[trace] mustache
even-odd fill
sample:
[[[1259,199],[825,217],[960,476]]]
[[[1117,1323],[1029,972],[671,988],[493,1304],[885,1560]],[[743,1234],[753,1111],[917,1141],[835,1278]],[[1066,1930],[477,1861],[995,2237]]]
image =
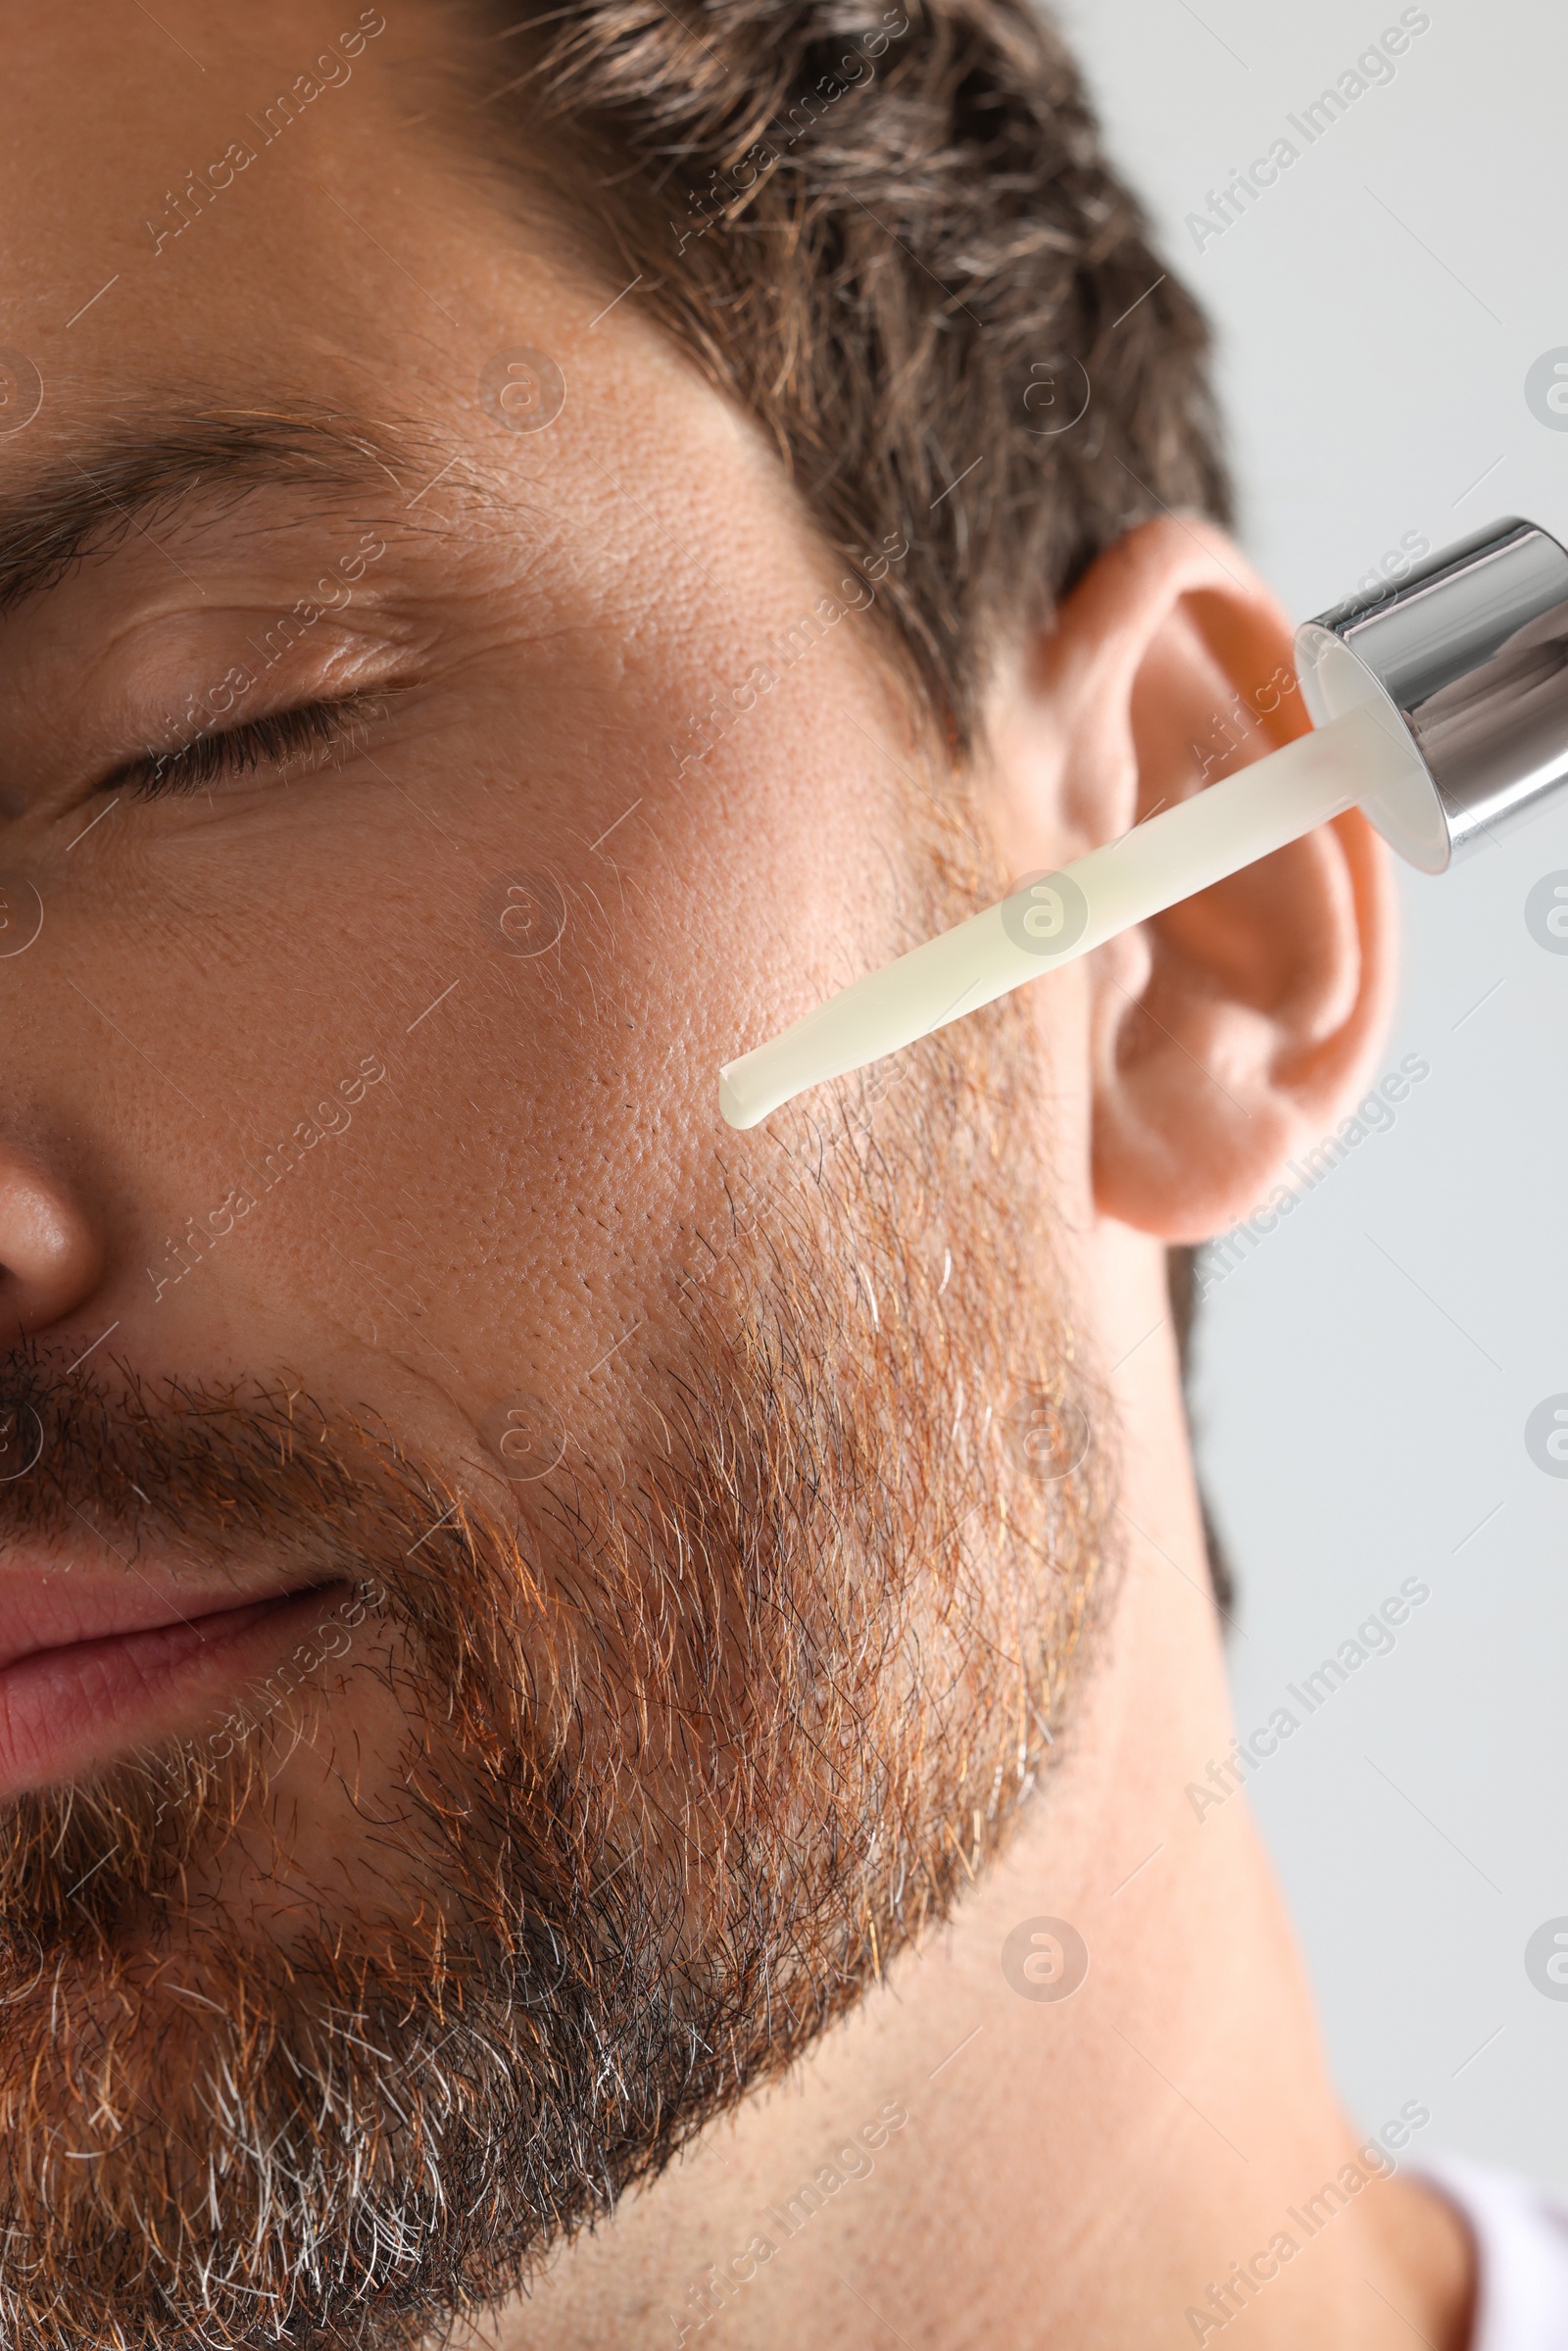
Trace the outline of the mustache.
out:
[[[481,1720],[495,1752],[548,1743],[556,1647],[542,1624],[544,1590],[527,1568],[516,1530],[500,1524],[443,1471],[397,1440],[375,1414],[331,1409],[289,1377],[218,1383],[171,1377],[155,1385],[122,1361],[88,1370],[48,1347],[25,1342],[0,1359],[0,1588],[10,1552],[40,1547],[48,1558],[137,1578],[155,1560],[161,1578],[200,1577],[204,1598],[218,1586],[255,1587],[259,1562],[277,1589],[319,1592],[319,1617],[291,1660],[262,1686],[237,1688],[228,1714],[214,1727],[136,1749],[86,1779],[0,1802],[0,1985],[38,1947],[78,1947],[140,1923],[196,1860],[216,1858],[314,1721],[316,1709],[347,1673],[376,1674],[411,1719],[435,1702],[450,1722]]]
[[[321,1567],[320,1582],[331,1581],[360,1549],[385,1553],[419,1534],[405,1523],[440,1494],[436,1517],[460,1497],[369,1421],[330,1414],[302,1386],[242,1380],[217,1384],[172,1376],[155,1385],[126,1362],[111,1359],[112,1375],[65,1363],[63,1351],[26,1341],[0,1357],[0,1545],[29,1540],[58,1547],[70,1543],[105,1566],[95,1543],[130,1566],[154,1542],[174,1560],[220,1570],[246,1542],[265,1543],[270,1559],[293,1568]]]

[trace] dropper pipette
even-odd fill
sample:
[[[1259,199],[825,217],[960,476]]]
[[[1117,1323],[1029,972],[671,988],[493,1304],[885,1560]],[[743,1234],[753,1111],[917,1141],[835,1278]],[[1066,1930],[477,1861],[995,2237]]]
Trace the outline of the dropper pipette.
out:
[[[731,1126],[748,1129],[804,1090],[875,1062],[1206,888],[1357,805],[1405,859],[1430,872],[1444,871],[1454,853],[1540,804],[1568,780],[1568,555],[1547,532],[1508,519],[1435,557],[1389,595],[1352,601],[1303,625],[1296,639],[1298,670],[1315,729],[1054,872],[1026,878],[1006,899],[847,987],[720,1072],[720,1111]]]

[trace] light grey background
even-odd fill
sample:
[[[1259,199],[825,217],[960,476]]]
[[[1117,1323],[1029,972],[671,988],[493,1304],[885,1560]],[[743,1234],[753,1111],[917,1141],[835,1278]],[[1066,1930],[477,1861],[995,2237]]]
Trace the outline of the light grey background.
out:
[[[1537,1926],[1568,1911],[1568,1481],[1542,1474],[1524,1448],[1527,1415],[1568,1382],[1568,958],[1538,947],[1523,919],[1531,884],[1568,863],[1568,810],[1553,812],[1435,880],[1401,869],[1404,979],[1385,1067],[1415,1051],[1432,1064],[1388,1131],[1372,1135],[1208,1296],[1199,1364],[1201,1464],[1244,1586],[1232,1670],[1240,1728],[1250,1732],[1407,1576],[1432,1588],[1387,1655],[1370,1658],[1256,1775],[1253,1794],[1305,1943],[1344,2092],[1369,2128],[1420,2097],[1435,2115],[1421,2151],[1460,2150],[1568,2187],[1568,2005],[1532,1988],[1523,1950]],[[1538,423],[1523,396],[1530,363],[1568,340],[1568,13],[1554,0],[1434,0],[1392,83],[1371,89],[1227,232],[1198,250],[1184,220],[1400,16],[1399,1],[1156,0],[1068,0],[1058,13],[1089,68],[1114,154],[1152,207],[1165,253],[1206,304],[1222,334],[1221,383],[1244,500],[1243,542],[1298,618],[1332,605],[1412,531],[1441,547],[1502,514],[1524,514],[1568,538],[1568,435]]]

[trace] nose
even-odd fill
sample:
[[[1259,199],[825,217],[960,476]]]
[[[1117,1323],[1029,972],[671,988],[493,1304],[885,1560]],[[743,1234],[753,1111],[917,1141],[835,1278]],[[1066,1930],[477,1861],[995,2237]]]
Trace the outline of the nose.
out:
[[[0,1140],[0,1347],[10,1347],[67,1316],[91,1294],[102,1276],[104,1256],[99,1235],[67,1183],[49,1171],[36,1155]]]

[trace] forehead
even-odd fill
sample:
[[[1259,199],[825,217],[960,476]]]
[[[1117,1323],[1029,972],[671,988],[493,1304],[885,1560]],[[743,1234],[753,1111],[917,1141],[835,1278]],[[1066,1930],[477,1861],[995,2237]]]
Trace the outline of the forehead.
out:
[[[393,459],[399,502],[417,494],[459,449],[509,498],[534,503],[547,476],[554,521],[603,576],[667,566],[669,551],[734,533],[739,513],[776,544],[798,516],[779,465],[758,430],[710,389],[635,301],[591,269],[563,212],[501,159],[481,94],[521,62],[506,42],[475,40],[463,10],[359,7],[350,0],[276,0],[250,12],[175,0],[107,12],[84,0],[47,9],[0,0],[0,34],[19,106],[0,154],[0,513],[13,524],[31,484],[89,470],[112,491],[114,453],[193,416],[290,417],[309,410],[361,426]],[[533,409],[560,398],[570,387],[561,432],[527,430]],[[675,600],[694,610],[709,574],[694,562]]]
[[[516,178],[480,160],[487,125],[461,71],[450,22],[432,11],[353,6],[353,0],[276,0],[250,12],[190,4],[104,11],[83,0],[47,10],[2,0],[0,29],[19,119],[0,156],[0,469],[24,471],[90,427],[174,404],[262,408],[300,393],[355,416],[399,415],[460,417],[474,407],[483,361],[498,351],[560,340],[562,296],[594,290],[542,205],[527,208]],[[595,337],[595,374],[612,381],[635,322],[619,318]]]
[[[179,0],[154,18],[146,9],[102,12],[83,0],[47,12],[9,0],[0,17],[14,89],[25,93],[24,118],[0,153],[0,193],[5,219],[5,325],[43,342],[66,377],[108,364],[126,339],[161,331],[171,358],[217,336],[253,351],[289,319],[309,318],[329,296],[347,336],[415,287],[396,266],[396,233],[376,270],[374,237],[342,210],[376,174],[395,214],[418,135],[403,89],[411,43],[378,10],[293,0],[249,13],[193,7]]]

